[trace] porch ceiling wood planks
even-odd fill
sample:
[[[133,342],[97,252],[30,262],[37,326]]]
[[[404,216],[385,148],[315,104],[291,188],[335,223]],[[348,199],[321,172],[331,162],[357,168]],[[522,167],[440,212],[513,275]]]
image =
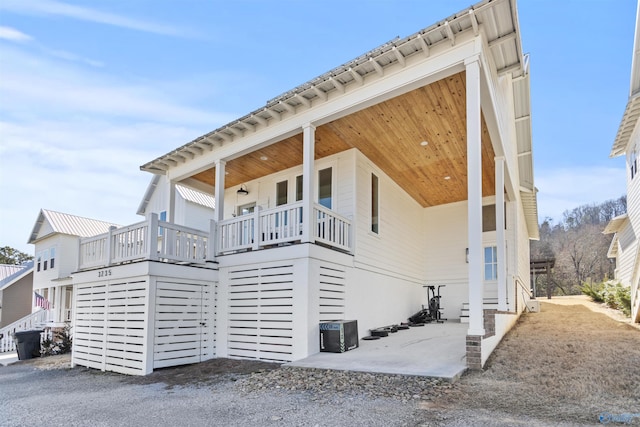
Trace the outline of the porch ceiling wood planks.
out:
[[[467,199],[466,135],[466,103],[465,74],[462,72],[317,127],[316,134],[315,158],[319,159],[352,148],[357,148],[395,181],[423,207],[434,206]],[[227,162],[225,186],[231,187],[302,164],[302,133]],[[484,118],[482,122],[483,196],[495,194],[494,153]],[[213,187],[215,175],[213,168],[193,177]],[[421,141],[427,141],[429,145],[421,146]]]

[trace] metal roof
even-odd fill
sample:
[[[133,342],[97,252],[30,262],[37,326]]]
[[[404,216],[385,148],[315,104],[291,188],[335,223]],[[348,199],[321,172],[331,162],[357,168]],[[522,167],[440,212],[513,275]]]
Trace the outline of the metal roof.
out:
[[[215,210],[215,199],[213,196],[201,192],[178,184],[176,187],[176,191],[187,201],[198,204],[202,206],[210,208]]]
[[[33,270],[34,262],[29,260],[27,263],[20,265],[14,265],[0,264],[0,291],[10,286],[18,280]]]
[[[610,153],[610,157],[616,157],[625,154],[627,146],[637,122],[640,117],[640,27],[640,2],[638,2],[636,17],[636,22],[631,74],[630,89],[629,99],[624,112],[612,149]]]
[[[89,237],[94,236],[108,232],[109,228],[113,226],[120,227],[120,225],[83,217],[42,209],[35,224],[29,239],[28,243],[34,243],[41,239],[56,233],[84,237]],[[46,220],[50,224],[52,231],[42,236],[39,235],[43,224]]]
[[[498,73],[512,73],[514,77],[523,76],[526,72],[524,65],[515,0],[484,0],[476,4],[407,37],[394,39],[362,55],[268,101],[265,106],[202,136],[164,155],[141,166],[141,170],[161,174],[170,168],[226,144],[232,143],[281,119],[285,116],[312,108],[328,100],[329,96],[340,96],[350,84],[366,82],[367,79],[382,78],[385,68],[405,61],[407,57],[420,54],[428,54],[430,49],[436,44],[445,43],[455,44],[456,35],[466,31],[472,31],[477,34],[482,28],[488,42],[489,50]]]

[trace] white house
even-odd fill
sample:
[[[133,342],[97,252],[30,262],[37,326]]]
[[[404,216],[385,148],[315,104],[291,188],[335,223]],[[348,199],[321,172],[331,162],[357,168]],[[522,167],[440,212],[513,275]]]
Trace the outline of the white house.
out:
[[[529,297],[529,240],[538,238],[536,190],[533,177],[528,58],[522,51],[516,1],[484,1],[406,37],[384,44],[273,99],[264,106],[141,166],[170,188],[189,188],[215,196],[215,212],[206,227],[178,223],[179,205],[169,201],[165,220],[154,207],[144,222],[81,241],[79,272],[74,274],[74,364],[133,374],[147,374],[155,368],[223,357],[293,362],[319,351],[319,322],[331,320],[357,319],[360,336],[368,335],[368,329],[404,321],[426,303],[423,285],[444,285],[445,318],[468,321],[467,365],[478,370],[519,315]],[[151,202],[144,202],[139,213],[146,213]]]
[[[626,285],[631,287],[632,320],[640,323],[640,255],[638,245],[640,229],[640,185],[638,175],[638,154],[640,150],[640,98],[640,34],[639,30],[640,10],[639,4],[637,13],[629,98],[615,139],[610,153],[610,157],[626,156],[627,170],[626,176],[627,190],[627,213],[611,220],[604,232],[609,233],[615,233],[609,251],[609,257],[616,259],[615,279]]]
[[[29,238],[28,243],[35,245],[35,259],[32,296],[33,300],[32,306],[34,312],[40,308],[45,308],[47,312],[47,325],[53,327],[61,327],[71,320],[72,296],[72,280],[71,273],[77,271],[78,263],[79,237],[87,237],[107,232],[111,226],[117,229],[118,225],[98,220],[47,210],[41,209]]]

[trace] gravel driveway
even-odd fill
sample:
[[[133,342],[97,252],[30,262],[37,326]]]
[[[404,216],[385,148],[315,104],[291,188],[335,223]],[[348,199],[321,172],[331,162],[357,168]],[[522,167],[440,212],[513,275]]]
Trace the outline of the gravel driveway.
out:
[[[0,368],[0,393],[3,397],[0,409],[0,426],[155,426],[164,425],[197,426],[398,426],[415,425],[412,418],[421,398],[372,397],[357,388],[348,373],[321,375],[323,371],[314,371],[321,384],[324,377],[330,392],[293,390],[273,384],[267,385],[265,381],[282,380],[282,374],[276,379],[267,372],[254,374],[240,373],[219,375],[204,382],[188,380],[186,385],[155,382],[150,378],[139,379],[82,368],[71,369],[58,366],[54,369],[47,369],[29,361]],[[314,370],[293,369],[288,384],[294,384]],[[350,390],[336,391],[335,384],[346,383]],[[376,376],[392,380],[395,376]]]

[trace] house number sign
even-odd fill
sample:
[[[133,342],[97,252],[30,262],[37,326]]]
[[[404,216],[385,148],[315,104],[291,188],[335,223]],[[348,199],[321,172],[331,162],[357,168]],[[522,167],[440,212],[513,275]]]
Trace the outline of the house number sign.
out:
[[[112,273],[111,269],[105,269],[107,270],[102,270],[98,271],[98,277],[100,278],[107,277],[112,275]]]

